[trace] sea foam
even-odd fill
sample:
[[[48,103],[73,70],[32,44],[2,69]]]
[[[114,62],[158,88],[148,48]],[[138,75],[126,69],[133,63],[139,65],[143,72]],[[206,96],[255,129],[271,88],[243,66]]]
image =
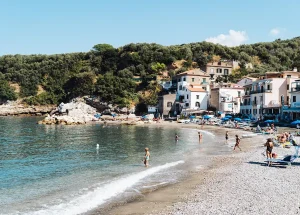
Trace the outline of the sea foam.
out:
[[[184,163],[184,160],[179,161],[165,164],[160,166],[152,167],[146,170],[124,177],[117,179],[102,185],[91,191],[83,195],[77,197],[71,201],[52,206],[47,206],[43,209],[38,211],[33,211],[27,214],[34,215],[50,215],[65,214],[72,215],[84,213],[93,209],[104,203],[108,200],[124,192],[124,191],[148,176],[150,176],[155,173],[168,168]]]

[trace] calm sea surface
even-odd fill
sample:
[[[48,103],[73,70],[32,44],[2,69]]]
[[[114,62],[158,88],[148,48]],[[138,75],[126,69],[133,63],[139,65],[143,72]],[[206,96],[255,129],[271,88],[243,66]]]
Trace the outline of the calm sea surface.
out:
[[[213,154],[217,143],[214,136],[208,133],[204,133],[204,143],[199,145],[197,131],[190,129],[125,126],[118,125],[106,126],[96,124],[83,126],[48,126],[35,124],[40,119],[33,117],[6,117],[0,119],[0,214],[83,214],[111,201],[116,201],[120,197],[125,198],[134,194],[138,195],[144,190],[167,183],[173,183],[188,171],[186,163],[192,163],[194,167],[205,163],[204,154]],[[151,156],[149,169],[144,167],[142,161],[145,147],[149,147]],[[177,132],[181,139],[176,143],[174,137]]]

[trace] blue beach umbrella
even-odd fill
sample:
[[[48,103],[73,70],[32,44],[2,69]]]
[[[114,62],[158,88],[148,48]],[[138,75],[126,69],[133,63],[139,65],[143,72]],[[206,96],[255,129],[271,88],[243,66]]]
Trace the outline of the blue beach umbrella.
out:
[[[263,122],[267,123],[273,123],[275,121],[273,120],[267,120]]]
[[[226,115],[225,117],[230,119],[231,118],[233,117],[230,115]]]
[[[241,120],[241,118],[234,118],[234,120],[240,122]]]
[[[242,119],[245,121],[250,121],[250,119]]]
[[[205,115],[204,114],[203,119],[210,119],[211,117],[207,115]]]
[[[291,125],[295,125],[300,124],[300,120],[296,120],[297,121],[293,121],[291,124]]]
[[[224,121],[228,121],[230,119],[226,117],[224,117],[220,120]]]

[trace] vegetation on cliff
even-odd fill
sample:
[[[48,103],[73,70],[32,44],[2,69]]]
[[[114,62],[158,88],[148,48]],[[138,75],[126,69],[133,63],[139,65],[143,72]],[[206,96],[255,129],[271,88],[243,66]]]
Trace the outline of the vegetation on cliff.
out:
[[[288,40],[277,40],[273,42],[252,44],[235,47],[230,47],[204,42],[170,46],[164,46],[156,44],[129,44],[119,48],[106,44],[95,45],[91,51],[84,53],[77,53],[50,55],[6,55],[0,57],[0,100],[14,100],[19,97],[29,104],[54,104],[84,95],[91,95],[100,96],[102,100],[123,106],[127,106],[133,103],[142,102],[148,104],[154,104],[157,100],[157,94],[160,90],[157,84],[154,80],[157,75],[161,75],[165,70],[171,76],[191,68],[200,67],[211,61],[217,61],[221,59],[236,60],[240,61],[240,68],[234,71],[228,80],[233,81],[249,73],[254,76],[269,71],[275,71],[290,70],[295,67],[300,68],[300,37]],[[20,91],[16,94],[10,86],[11,83],[17,83],[20,87]],[[245,65],[250,62],[255,67],[246,70]],[[177,61],[182,61],[182,66],[176,67]],[[42,87],[44,91],[38,94],[38,87]]]

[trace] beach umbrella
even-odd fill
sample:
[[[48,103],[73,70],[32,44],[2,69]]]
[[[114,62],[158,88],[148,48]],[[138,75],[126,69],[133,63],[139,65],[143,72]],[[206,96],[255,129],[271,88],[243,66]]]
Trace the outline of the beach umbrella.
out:
[[[265,123],[273,123],[275,121],[273,120],[266,120]]]
[[[239,122],[240,120],[241,122],[241,118],[234,118],[234,120]]]
[[[245,121],[250,121],[250,119],[242,119]]]
[[[210,119],[211,117],[207,115],[205,115],[204,114],[203,119]]]
[[[230,119],[231,118],[233,117],[230,115],[226,115],[225,117]]]
[[[230,119],[226,117],[224,117],[220,120],[224,121],[228,121]]]
[[[291,124],[291,125],[295,125],[300,124],[300,120],[296,120],[297,121],[293,121]]]

